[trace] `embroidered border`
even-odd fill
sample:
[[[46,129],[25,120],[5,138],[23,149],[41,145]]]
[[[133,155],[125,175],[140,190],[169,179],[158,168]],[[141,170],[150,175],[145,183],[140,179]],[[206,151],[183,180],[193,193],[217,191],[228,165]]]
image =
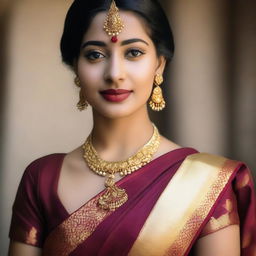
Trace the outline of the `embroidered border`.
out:
[[[87,202],[85,205],[75,212],[67,219],[55,229],[50,234],[47,238],[43,250],[43,255],[52,256],[64,256],[68,255],[90,236],[101,222],[113,212],[101,209],[97,207],[97,203],[100,195]]]
[[[236,167],[238,162],[231,160],[227,160],[224,165],[221,169],[216,180],[212,185],[200,206],[198,207],[189,220],[180,231],[179,235],[175,241],[166,252],[165,256],[166,255],[171,256],[184,255],[191,243],[196,233],[207,216],[212,207],[219,196],[221,192],[227,183],[231,175]]]
[[[203,153],[199,153],[188,156],[182,164],[163,192],[153,208],[140,233],[129,253],[129,256],[156,256],[164,255],[171,256],[184,255],[192,242],[198,230],[209,213],[223,189],[227,183],[237,165],[237,162],[221,157]]]

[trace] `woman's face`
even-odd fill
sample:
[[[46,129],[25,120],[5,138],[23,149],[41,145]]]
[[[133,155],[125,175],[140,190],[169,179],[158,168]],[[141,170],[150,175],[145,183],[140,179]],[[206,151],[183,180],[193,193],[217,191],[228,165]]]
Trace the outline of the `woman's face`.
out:
[[[146,103],[150,96],[152,89],[155,74],[158,73],[162,74],[165,65],[165,61],[164,57],[158,57],[153,43],[147,32],[144,24],[139,17],[131,12],[121,11],[120,14],[124,24],[124,28],[118,37],[118,42],[115,43],[111,42],[111,37],[107,35],[103,29],[103,25],[106,17],[106,13],[99,13],[94,18],[82,41],[80,54],[77,63],[77,74],[80,79],[83,93],[86,99],[96,112],[108,118],[118,118],[127,116],[134,113],[142,108],[146,108]]]

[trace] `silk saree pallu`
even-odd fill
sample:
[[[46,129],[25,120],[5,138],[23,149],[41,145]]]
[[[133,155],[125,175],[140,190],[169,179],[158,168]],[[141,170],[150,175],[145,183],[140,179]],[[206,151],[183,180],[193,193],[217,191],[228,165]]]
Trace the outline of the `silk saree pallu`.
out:
[[[133,174],[121,180],[118,185],[127,191],[129,198],[128,202],[113,212],[103,210],[98,208],[97,203],[100,193],[71,215],[48,235],[43,248],[43,255],[85,255],[109,255],[113,256],[128,255],[134,256],[147,255],[187,255],[193,244],[199,235],[203,227],[207,222],[219,198],[229,183],[236,179],[236,173],[239,168],[240,164],[226,159],[205,154],[198,154],[192,149],[181,149],[164,155],[154,160]],[[237,191],[248,185],[238,177]],[[247,233],[249,224],[245,217],[244,224]],[[251,204],[247,210],[253,211],[255,205]],[[245,244],[251,248],[251,242],[254,238]]]

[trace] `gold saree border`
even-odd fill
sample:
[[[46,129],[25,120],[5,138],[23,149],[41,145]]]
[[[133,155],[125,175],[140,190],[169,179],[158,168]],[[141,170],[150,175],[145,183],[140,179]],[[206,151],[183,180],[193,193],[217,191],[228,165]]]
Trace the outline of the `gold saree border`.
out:
[[[229,180],[238,162],[218,156],[202,153],[197,153],[187,157],[175,174],[161,195],[150,214],[140,232],[138,237],[130,251],[128,256],[180,256],[184,255],[193,240],[195,235],[212,208],[223,189]]]
[[[69,217],[53,230],[47,238],[43,248],[43,255],[48,256],[67,256],[73,251],[92,234],[99,224],[107,217],[114,212],[104,210],[97,207],[97,203],[101,193],[94,198],[89,201],[83,206],[72,214]]]

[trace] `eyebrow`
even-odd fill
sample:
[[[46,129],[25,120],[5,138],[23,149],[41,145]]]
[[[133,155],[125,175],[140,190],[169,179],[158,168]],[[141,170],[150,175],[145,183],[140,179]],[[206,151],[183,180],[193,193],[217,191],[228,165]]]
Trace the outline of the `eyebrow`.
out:
[[[106,47],[106,43],[105,43],[101,41],[88,41],[84,43],[83,43],[81,48],[83,49],[84,48],[90,45],[97,46]]]
[[[147,45],[149,45],[147,42],[141,39],[137,38],[135,38],[131,39],[125,40],[121,42],[121,46],[122,46],[133,43],[137,42],[141,42]]]
[[[105,42],[101,41],[88,41],[84,43],[83,43],[81,48],[83,49],[88,46],[92,45],[95,46],[105,47],[108,45]],[[131,39],[125,40],[121,42],[121,46],[123,46],[133,43],[137,42],[141,42],[147,45],[150,45],[147,42],[141,39],[138,38],[135,38]]]

